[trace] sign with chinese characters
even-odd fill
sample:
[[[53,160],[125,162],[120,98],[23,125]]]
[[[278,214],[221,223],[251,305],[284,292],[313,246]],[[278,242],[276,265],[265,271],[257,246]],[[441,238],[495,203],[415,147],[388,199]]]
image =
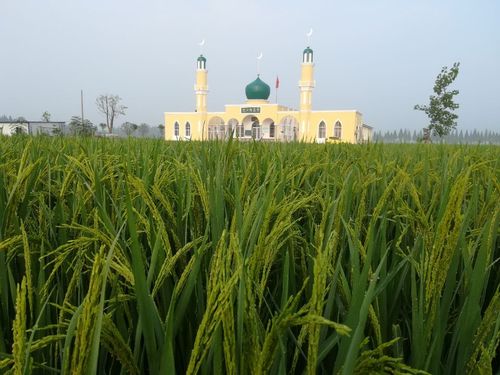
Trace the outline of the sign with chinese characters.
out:
[[[241,109],[241,113],[260,113],[260,107],[242,107]]]

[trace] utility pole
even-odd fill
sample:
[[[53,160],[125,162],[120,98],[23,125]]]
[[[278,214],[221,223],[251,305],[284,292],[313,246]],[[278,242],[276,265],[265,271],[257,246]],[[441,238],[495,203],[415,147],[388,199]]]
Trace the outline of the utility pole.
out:
[[[84,124],[84,118],[83,101],[83,90],[81,90],[81,114],[82,128],[83,130]]]

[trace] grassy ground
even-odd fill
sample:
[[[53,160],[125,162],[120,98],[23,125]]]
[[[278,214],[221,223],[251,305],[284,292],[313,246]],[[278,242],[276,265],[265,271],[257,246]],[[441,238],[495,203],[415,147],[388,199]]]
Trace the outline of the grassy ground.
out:
[[[488,146],[402,145],[343,145],[204,143],[167,143],[157,140],[130,140],[0,137],[0,372],[83,374],[173,373],[230,374],[300,373],[357,374],[379,373],[486,374],[499,372],[498,346],[500,337],[500,147]]]

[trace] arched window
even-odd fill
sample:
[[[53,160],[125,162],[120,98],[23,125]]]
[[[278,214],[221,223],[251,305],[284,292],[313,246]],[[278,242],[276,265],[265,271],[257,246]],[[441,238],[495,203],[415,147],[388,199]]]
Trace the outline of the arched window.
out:
[[[324,121],[322,121],[319,123],[318,130],[318,138],[322,139],[326,138],[326,125]]]
[[[179,123],[177,122],[175,122],[174,127],[174,135],[175,137],[179,137]]]
[[[269,136],[270,138],[274,138],[275,136],[275,124],[273,121],[269,126]]]
[[[340,139],[342,134],[342,126],[339,120],[335,123],[334,130],[334,138]]]
[[[185,135],[186,137],[190,137],[191,135],[191,127],[189,122],[186,122],[185,129]]]

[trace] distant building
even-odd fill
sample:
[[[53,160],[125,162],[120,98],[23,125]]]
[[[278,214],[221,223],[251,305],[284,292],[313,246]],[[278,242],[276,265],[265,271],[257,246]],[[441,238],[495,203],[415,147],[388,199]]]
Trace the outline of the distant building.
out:
[[[207,60],[202,54],[197,60],[196,81],[194,88],[196,100],[196,112],[168,112],[164,113],[165,125],[165,140],[187,140],[226,139],[232,136],[239,140],[284,141],[301,141],[321,143],[336,142],[361,143],[371,141],[373,128],[363,123],[362,114],[356,110],[322,110],[318,111],[312,109],[312,93],[315,86],[313,50],[309,46],[303,51],[300,80],[298,85],[300,102],[298,110],[276,103],[269,103],[270,87],[258,75],[256,80],[247,85],[245,90],[247,101],[243,104],[227,104],[223,112],[207,112],[208,81]],[[278,78],[275,87],[279,86]]]
[[[55,122],[51,121],[47,122],[43,121],[15,121],[1,122],[0,120],[0,134],[3,135],[9,136],[17,134],[42,135],[53,135],[58,132],[62,132],[62,131],[65,126],[65,122]]]

